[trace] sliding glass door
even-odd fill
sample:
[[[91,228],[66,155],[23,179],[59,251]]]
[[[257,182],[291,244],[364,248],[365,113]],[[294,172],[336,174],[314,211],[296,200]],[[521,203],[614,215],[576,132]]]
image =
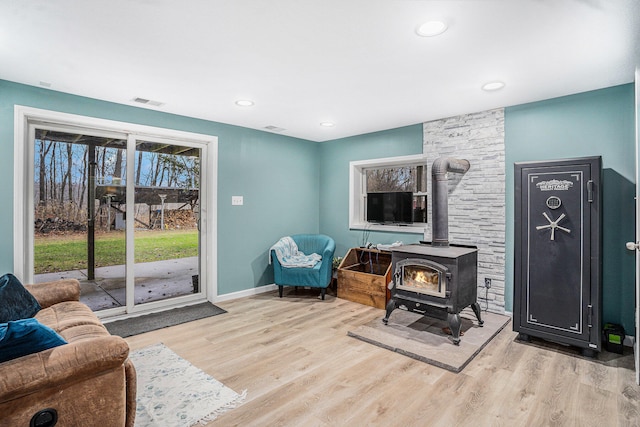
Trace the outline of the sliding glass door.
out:
[[[33,235],[34,282],[42,282],[65,278],[75,278],[81,281],[81,299],[95,311],[126,306],[125,277],[126,252],[125,225],[121,220],[127,206],[119,183],[126,179],[126,157],[127,135],[101,136],[48,127],[35,129],[34,150],[34,216]]]
[[[140,133],[116,132],[112,130],[79,128],[73,126],[33,122],[29,129],[30,155],[26,155],[29,184],[25,186],[25,224],[31,224],[25,231],[25,265],[27,269],[22,275],[36,283],[65,278],[77,278],[81,284],[81,300],[104,317],[124,315],[138,311],[159,309],[205,299],[207,295],[207,267],[201,260],[206,256],[207,246],[206,229],[214,223],[207,219],[207,203],[211,204],[203,190],[208,185],[213,188],[214,179],[207,183],[207,166],[212,167],[211,157],[207,157],[208,144],[202,141]]]
[[[135,304],[143,304],[199,292],[199,259],[200,235],[198,226],[200,194],[200,166],[201,152],[200,148],[168,142],[136,139],[135,143],[134,192],[134,248]]]

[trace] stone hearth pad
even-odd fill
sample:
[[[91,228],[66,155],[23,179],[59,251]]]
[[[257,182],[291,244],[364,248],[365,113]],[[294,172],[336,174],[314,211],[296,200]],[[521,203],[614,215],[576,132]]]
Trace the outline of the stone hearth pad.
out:
[[[464,334],[458,346],[454,345],[450,337],[442,329],[449,326],[446,321],[399,309],[392,312],[387,326],[382,321],[383,314],[379,318],[348,332],[348,335],[381,347],[442,368],[458,373],[509,323],[511,317],[482,311],[483,327],[479,327],[474,314],[470,309],[466,309],[461,312],[462,326],[461,330]]]

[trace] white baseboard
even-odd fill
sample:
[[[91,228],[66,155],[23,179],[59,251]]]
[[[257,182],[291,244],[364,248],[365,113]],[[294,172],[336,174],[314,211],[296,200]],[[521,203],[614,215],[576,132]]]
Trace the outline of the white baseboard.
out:
[[[635,337],[628,335],[626,335],[624,340],[623,343],[624,346],[632,347],[634,346],[635,338]]]
[[[217,296],[213,299],[212,303],[232,300],[241,298],[260,294],[277,290],[277,287],[274,283],[269,285],[263,286],[256,288],[254,288]]]

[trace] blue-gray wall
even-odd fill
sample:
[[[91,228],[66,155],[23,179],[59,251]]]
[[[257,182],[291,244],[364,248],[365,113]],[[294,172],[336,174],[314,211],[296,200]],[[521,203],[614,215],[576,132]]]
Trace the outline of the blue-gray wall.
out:
[[[5,243],[0,246],[0,272],[11,272],[13,268],[13,186],[14,104],[100,118],[218,136],[218,291],[220,295],[273,283],[273,277],[267,256],[268,248],[283,235],[306,232],[318,232],[319,222],[318,196],[319,192],[319,143],[228,125],[96,100],[0,80],[0,168],[3,178],[0,194],[4,207],[0,212],[0,239]],[[231,195],[244,195],[244,206],[231,206]]]
[[[600,90],[523,105],[505,108],[505,139],[507,174],[506,185],[506,275],[505,298],[508,311],[512,308],[513,293],[514,183],[514,162],[569,158],[588,156],[602,156],[603,168],[603,322],[621,323],[628,334],[634,334],[635,254],[625,249],[625,242],[635,240],[635,125],[634,84],[629,84]]]
[[[625,250],[624,243],[635,239],[635,165],[634,84],[620,86],[534,103],[505,108],[506,192],[506,262],[505,307],[508,312],[513,310],[513,203],[514,197],[513,162],[555,159],[599,155],[603,158],[604,175],[603,214],[603,317],[604,322],[621,323],[629,334],[634,331],[633,313],[634,309],[635,259],[633,253]],[[422,124],[405,127],[326,142],[321,145],[320,158],[320,231],[335,238],[337,245],[336,255],[344,255],[350,247],[361,245],[364,233],[348,229],[349,161],[422,153]],[[368,240],[377,243],[388,243],[399,240],[409,243],[422,239],[422,234],[371,233]]]
[[[320,159],[320,231],[334,238],[336,242],[336,256],[344,256],[349,248],[362,245],[365,232],[358,230],[349,230],[349,162],[352,161],[420,154],[423,150],[422,144],[423,138],[422,124],[410,126],[330,141],[321,144]],[[414,243],[424,238],[422,234],[408,234],[376,232],[371,232],[368,236],[368,242],[385,244],[401,241],[405,243]]]
[[[267,262],[267,248],[282,235],[304,232],[320,232],[333,236],[337,244],[337,255],[344,255],[348,248],[362,244],[363,232],[348,230],[349,161],[422,153],[422,124],[415,125],[321,143],[317,143],[244,128],[95,100],[0,80],[0,166],[5,180],[0,189],[0,199],[6,203],[0,213],[0,238],[6,243],[0,247],[0,272],[12,271],[13,265],[12,243],[13,235],[13,109],[15,104],[95,117],[213,135],[219,137],[218,216],[218,287],[221,295],[272,283],[272,274]],[[634,282],[634,255],[624,250],[624,243],[635,239],[634,188],[636,183],[634,168],[634,86],[630,84],[546,101],[505,108],[505,138],[507,169],[506,204],[507,247],[506,308],[511,311],[513,294],[513,162],[602,155],[604,168],[604,197],[603,258],[604,320],[623,324],[628,333],[633,332]],[[389,243],[399,240],[409,243],[422,239],[422,234],[372,233],[367,240],[377,243]],[[230,206],[231,195],[244,195],[245,206]]]

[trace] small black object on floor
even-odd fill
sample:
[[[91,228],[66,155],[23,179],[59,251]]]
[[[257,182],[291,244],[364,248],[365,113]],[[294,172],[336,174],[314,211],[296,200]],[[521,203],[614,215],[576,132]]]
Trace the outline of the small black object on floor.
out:
[[[105,326],[112,335],[117,335],[124,338],[172,326],[221,314],[226,313],[226,311],[208,302],[198,304],[169,310],[162,312],[143,315],[142,316],[105,323]]]

